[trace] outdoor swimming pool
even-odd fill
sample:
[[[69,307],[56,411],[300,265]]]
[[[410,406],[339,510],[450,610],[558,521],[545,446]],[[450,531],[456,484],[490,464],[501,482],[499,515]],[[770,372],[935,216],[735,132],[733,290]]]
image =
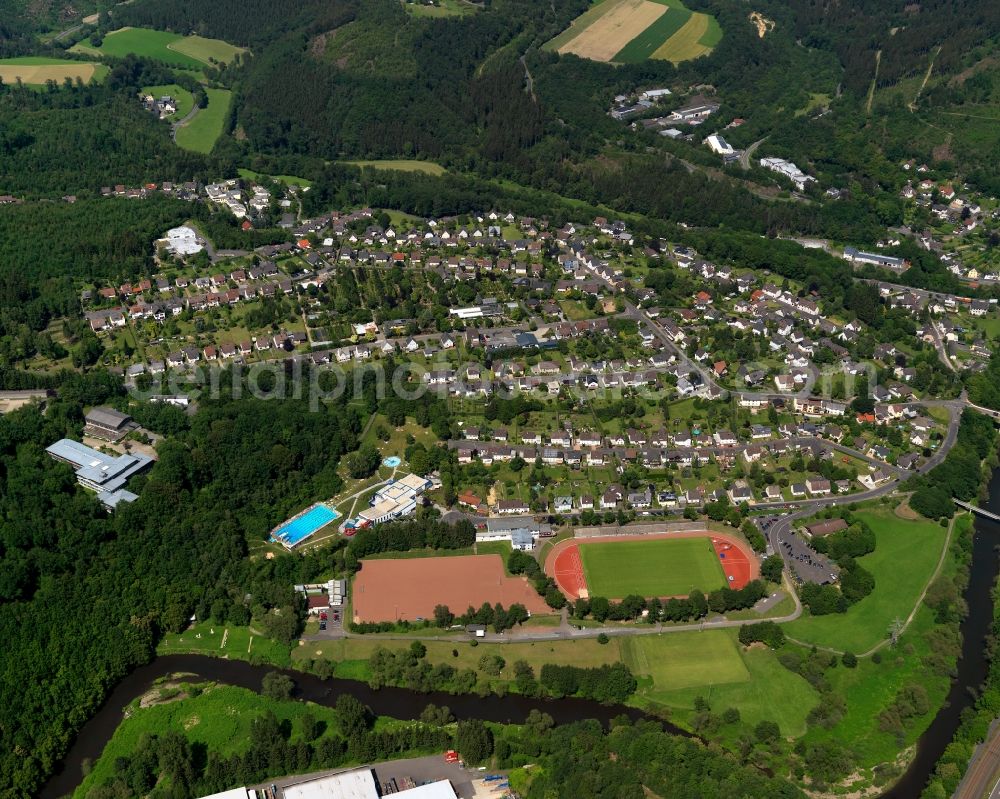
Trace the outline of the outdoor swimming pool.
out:
[[[277,528],[272,534],[272,539],[289,547],[293,547],[320,529],[341,516],[339,512],[321,503],[318,503],[306,511]]]
[[[393,468],[398,467],[401,463],[401,459],[397,456],[391,456],[384,459],[383,464],[387,467]]]

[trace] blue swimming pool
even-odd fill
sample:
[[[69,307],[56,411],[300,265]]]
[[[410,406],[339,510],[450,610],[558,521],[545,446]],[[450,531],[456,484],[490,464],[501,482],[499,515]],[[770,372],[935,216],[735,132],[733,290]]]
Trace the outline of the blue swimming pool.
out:
[[[294,546],[326,525],[340,517],[340,513],[323,504],[317,504],[301,515],[287,522],[273,532],[272,539],[288,546]]]
[[[385,458],[383,462],[384,466],[393,468],[398,467],[401,463],[401,459],[397,456],[390,456]]]

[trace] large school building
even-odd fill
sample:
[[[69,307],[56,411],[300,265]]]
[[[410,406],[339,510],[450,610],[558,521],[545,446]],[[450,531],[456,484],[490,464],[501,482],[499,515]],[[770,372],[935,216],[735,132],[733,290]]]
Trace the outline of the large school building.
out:
[[[139,497],[125,488],[129,479],[146,468],[153,462],[150,457],[142,454],[113,456],[106,455],[92,448],[70,439],[62,439],[47,448],[46,452],[55,459],[69,464],[74,468],[77,480],[82,486],[97,493],[98,498],[109,510],[115,507],[121,502],[133,502]]]
[[[401,478],[391,481],[376,492],[371,501],[371,506],[361,511],[358,516],[361,523],[366,526],[393,520],[411,513],[416,507],[419,498],[431,484],[429,480],[414,474],[408,474]]]

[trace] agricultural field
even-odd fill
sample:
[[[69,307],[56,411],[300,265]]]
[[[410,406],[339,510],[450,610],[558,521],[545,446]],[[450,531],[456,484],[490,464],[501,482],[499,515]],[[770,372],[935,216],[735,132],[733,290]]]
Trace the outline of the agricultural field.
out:
[[[232,94],[229,90],[205,88],[208,98],[208,106],[199,110],[197,114],[185,125],[177,129],[175,139],[178,146],[188,150],[204,153],[210,152],[223,131],[231,100]]]
[[[716,20],[709,15],[687,9],[680,0],[601,0],[572,22],[568,29],[548,42],[543,49],[604,62],[623,63],[638,63],[648,59],[669,60],[675,63],[696,58],[711,51],[721,39],[722,31]]]
[[[419,160],[399,159],[397,160],[354,160],[342,162],[351,165],[361,167],[369,167],[375,169],[414,172],[421,172],[431,175],[437,176],[445,173],[445,168],[433,162]]]
[[[876,551],[857,559],[875,578],[875,591],[849,608],[846,613],[823,616],[806,615],[784,627],[788,635],[804,642],[860,654],[886,639],[888,629],[895,619],[905,620],[913,610],[921,593],[935,570],[944,546],[946,530],[933,521],[900,519],[889,507],[859,513],[876,534]]]
[[[214,61],[229,63],[242,50],[223,41],[195,36],[186,37],[175,33],[142,28],[126,27],[106,35],[100,47],[95,48],[86,40],[74,46],[71,51],[89,55],[121,57],[131,54],[155,59],[176,67],[198,70]]]
[[[60,84],[68,77],[75,82],[78,78],[85,83],[92,81],[100,82],[105,78],[110,70],[106,65],[72,60],[33,56],[0,59],[0,79],[6,84],[14,84],[20,79],[22,83],[32,85],[45,85],[50,79]]]
[[[687,596],[695,587],[706,592],[725,586],[726,582],[719,560],[708,537],[698,537],[641,541],[621,541],[605,543],[587,542],[579,547],[589,590],[592,596],[621,598],[633,594],[645,596]]]

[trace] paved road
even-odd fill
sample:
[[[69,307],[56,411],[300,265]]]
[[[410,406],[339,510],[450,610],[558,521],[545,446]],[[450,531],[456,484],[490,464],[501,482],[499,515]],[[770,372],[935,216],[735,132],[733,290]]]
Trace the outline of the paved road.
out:
[[[199,112],[200,108],[196,102],[190,111],[183,118],[172,123],[171,128],[171,137],[176,143],[176,134],[179,129],[189,124]]]
[[[765,141],[767,137],[765,137],[754,142],[745,149],[738,159],[741,167],[746,170],[750,168],[750,160],[754,153],[761,145]]]

